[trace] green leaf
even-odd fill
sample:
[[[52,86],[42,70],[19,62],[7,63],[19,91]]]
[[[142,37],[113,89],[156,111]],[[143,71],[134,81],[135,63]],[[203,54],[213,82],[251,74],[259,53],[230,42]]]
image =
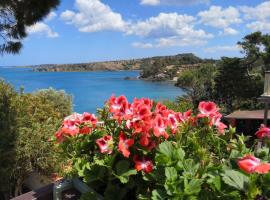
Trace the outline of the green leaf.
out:
[[[172,145],[171,142],[166,141],[164,142],[159,145],[159,149],[160,153],[161,153],[165,155],[170,158],[172,158],[173,154],[173,150],[174,150]]]
[[[218,190],[216,191],[220,191],[221,187],[221,177],[217,175],[215,176],[211,175],[209,179],[208,178],[207,182],[212,188]]]
[[[118,175],[121,175],[125,173],[129,170],[130,162],[127,160],[121,160],[117,162],[116,167],[116,171]]]
[[[225,171],[222,175],[222,180],[228,185],[242,191],[247,191],[249,183],[249,178],[247,176],[240,172],[233,170],[225,170]]]
[[[152,195],[151,199],[154,200],[162,200],[167,199],[167,196],[165,191],[160,189],[157,189],[152,191]]]
[[[195,165],[194,160],[190,159],[186,159],[184,163],[184,175],[189,177],[191,178],[195,176],[199,168],[199,163],[196,164]]]
[[[177,148],[179,149],[175,149],[173,152],[174,154],[174,158],[181,161],[184,159],[185,155],[185,153],[183,149],[181,148]]]
[[[177,180],[177,172],[175,168],[173,167],[166,167],[165,169],[165,173],[166,177],[168,180],[169,181],[173,181]]]
[[[138,172],[134,169],[129,169],[130,163],[128,160],[119,160],[121,161],[117,162],[116,166],[116,170],[117,174],[116,176],[121,182],[121,183],[125,184],[128,183],[129,179],[129,176],[134,175],[138,174],[136,173]]]
[[[185,194],[190,195],[194,194],[198,194],[201,190],[201,186],[203,182],[203,180],[199,179],[193,179],[190,181],[188,182],[185,178],[184,184],[185,182],[184,186],[185,184],[185,188],[184,190]]]

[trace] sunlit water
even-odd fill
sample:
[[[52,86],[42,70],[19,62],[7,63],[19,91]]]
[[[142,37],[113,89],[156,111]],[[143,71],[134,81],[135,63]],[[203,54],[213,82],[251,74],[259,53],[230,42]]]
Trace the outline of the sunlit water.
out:
[[[139,80],[125,80],[124,77],[137,77],[140,73],[137,71],[126,71],[108,72],[106,71],[92,72],[34,72],[29,69],[22,68],[0,67],[0,78],[3,78],[7,81],[12,84],[18,89],[22,86],[24,86],[26,92],[30,92],[41,89],[52,87],[56,89],[64,90],[73,96],[74,107],[74,111],[79,112],[95,112],[97,107],[102,107],[103,103],[113,94],[118,95],[125,94],[130,101],[135,97],[148,97],[156,100],[169,99],[173,100],[178,96],[183,95],[183,91],[179,88],[175,87],[173,83],[163,82],[154,82]]]

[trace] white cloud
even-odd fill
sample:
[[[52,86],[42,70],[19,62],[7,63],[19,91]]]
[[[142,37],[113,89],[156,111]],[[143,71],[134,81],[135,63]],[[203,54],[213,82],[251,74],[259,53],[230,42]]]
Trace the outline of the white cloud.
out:
[[[249,21],[250,22],[246,24],[247,29],[248,28],[252,31],[259,31],[269,33],[270,31],[270,1],[266,1],[254,7],[244,6],[240,7],[240,9],[244,14],[244,18]]]
[[[149,5],[153,6],[158,5],[160,4],[160,0],[141,0],[141,4],[144,5]]]
[[[228,27],[227,28],[223,28],[225,29],[219,33],[219,35],[223,35],[225,36],[232,35],[236,35],[240,33],[236,30],[232,28]]]
[[[132,25],[128,31],[127,30],[127,34],[133,34],[144,37],[157,38],[177,36],[177,37],[190,38],[209,38],[213,37],[212,35],[207,33],[203,30],[202,29],[198,29],[198,30],[194,28],[195,18],[192,16],[186,15],[182,15],[175,13],[160,13],[157,17],[152,17],[144,21],[140,21]]]
[[[270,31],[270,22],[266,21],[255,21],[253,22],[252,22],[246,25],[249,29],[253,31],[253,32],[258,31],[269,33]]]
[[[115,12],[111,10],[111,8],[107,5],[103,4],[100,0],[76,0],[76,6],[78,10],[78,12],[74,12],[69,10],[67,10],[61,14],[61,18],[65,21],[70,24],[74,24],[81,32],[94,32],[106,30],[120,31],[124,31],[126,28],[127,24],[122,18],[121,14]]]
[[[145,43],[139,42],[135,42],[131,44],[133,45],[131,46],[138,48],[153,48],[154,47],[152,43]]]
[[[240,9],[244,14],[245,19],[251,19],[266,20],[269,16],[270,18],[270,1],[267,1],[260,4],[255,7],[242,6]]]
[[[59,34],[58,33],[53,31],[48,25],[42,22],[39,22],[27,28],[27,32],[30,34],[37,34],[44,35],[50,38],[55,38],[59,36]]]
[[[215,46],[202,49],[205,51],[203,52],[212,53],[218,52],[231,51],[239,51],[241,49],[240,46],[236,45],[228,46],[230,45],[227,45],[223,46]]]
[[[144,5],[156,6],[157,5],[177,5],[181,6],[186,5],[205,4],[211,3],[210,2],[210,0],[141,0],[141,4]]]
[[[203,40],[199,38],[190,38],[188,37],[186,38],[175,36],[171,37],[169,37],[163,38],[155,39],[155,41],[151,43],[147,43],[139,42],[132,43],[132,46],[138,48],[159,48],[174,47],[193,46],[200,46],[205,44],[208,42],[205,40]]]
[[[235,8],[230,6],[230,7],[223,9],[219,6],[211,6],[209,10],[199,12],[198,15],[200,18],[200,22],[204,24],[205,25],[211,26],[217,28],[224,28],[222,29],[229,27],[229,26],[234,24],[238,24],[242,22],[239,11]]]
[[[47,16],[45,19],[46,22],[50,21],[56,17],[57,17],[57,14],[53,11],[51,11]]]

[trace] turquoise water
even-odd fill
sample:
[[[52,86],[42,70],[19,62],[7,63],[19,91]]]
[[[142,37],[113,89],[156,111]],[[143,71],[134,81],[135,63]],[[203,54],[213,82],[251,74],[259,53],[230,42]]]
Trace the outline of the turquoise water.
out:
[[[0,78],[3,78],[10,83],[14,85],[18,90],[20,86],[24,86],[26,92],[31,92],[40,89],[51,87],[64,90],[73,96],[74,107],[74,111],[79,112],[95,112],[97,107],[101,107],[104,103],[112,94],[119,95],[126,95],[130,101],[135,97],[148,97],[156,100],[169,99],[173,100],[176,96],[181,96],[184,92],[179,88],[175,87],[172,83],[162,82],[151,82],[140,80],[124,80],[125,77],[137,77],[140,73],[137,71],[97,72],[56,72],[58,73],[50,72],[33,72],[29,69],[21,68],[14,68],[0,67]]]

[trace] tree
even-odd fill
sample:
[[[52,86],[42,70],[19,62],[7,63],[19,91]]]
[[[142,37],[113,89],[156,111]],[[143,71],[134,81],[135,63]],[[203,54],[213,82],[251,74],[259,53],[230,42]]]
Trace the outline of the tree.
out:
[[[263,86],[263,80],[260,74],[251,77],[247,75],[245,60],[238,58],[231,58],[223,57],[218,67],[218,72],[215,78],[215,100],[220,104],[224,105],[226,109],[226,112],[231,112],[236,109],[244,108],[247,109],[255,108],[257,104],[257,97],[262,94]]]
[[[26,29],[27,27],[32,25],[41,20],[49,13],[51,9],[56,8],[60,1],[58,0],[1,0],[0,3],[0,54],[8,53],[12,53],[14,54],[19,52],[22,47],[22,40],[27,36]]]
[[[196,107],[200,100],[213,99],[214,79],[217,70],[215,65],[211,64],[203,64],[201,67],[193,69],[184,70],[180,75],[176,84],[176,86],[180,87],[186,91],[187,93],[187,97],[192,100],[194,107]]]
[[[270,35],[268,34],[263,34],[260,32],[254,32],[254,33],[247,35],[243,38],[243,41],[237,43],[243,48],[242,53],[246,54],[245,55],[244,63],[248,72],[248,75],[250,75],[249,71],[253,69],[254,68],[258,68],[258,66],[260,66],[262,70],[263,73],[265,69],[266,70],[270,70]]]

